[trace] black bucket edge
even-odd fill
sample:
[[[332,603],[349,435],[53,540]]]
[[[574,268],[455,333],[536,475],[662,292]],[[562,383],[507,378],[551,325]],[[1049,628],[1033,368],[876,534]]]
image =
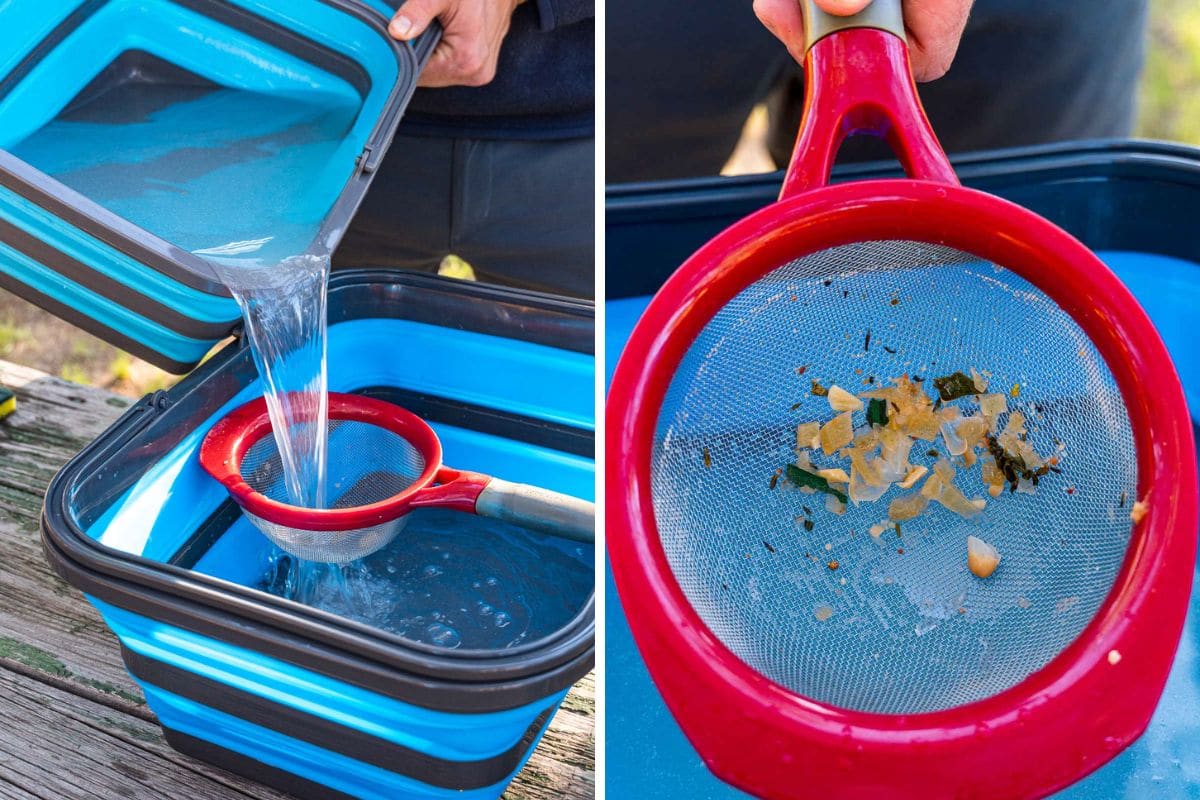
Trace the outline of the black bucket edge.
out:
[[[666,279],[699,245],[738,219],[775,201],[782,181],[782,171],[762,174],[609,185],[606,189],[606,227],[609,238],[606,287],[608,300],[654,294]],[[1083,210],[1109,200],[1103,184],[1112,181],[1162,181],[1189,189],[1200,189],[1200,148],[1175,143],[1120,139],[1079,141],[952,155],[954,169],[965,185],[1007,197],[1011,189],[1026,193],[1014,199],[1022,205],[1037,206],[1027,194],[1031,188],[1080,184],[1089,196]],[[1188,220],[1153,220],[1154,235],[1146,235],[1138,226],[1148,223],[1133,214],[1118,215],[1117,225],[1089,226],[1086,214],[1066,220],[1051,206],[1034,208],[1093,249],[1135,249],[1200,262],[1200,240],[1190,235],[1193,227]],[[646,269],[647,258],[627,259],[624,255],[632,245],[621,237],[622,228],[676,220],[695,227],[687,245],[670,243],[654,248],[654,269]],[[836,166],[833,176],[834,182],[903,176],[896,162],[875,162]]]

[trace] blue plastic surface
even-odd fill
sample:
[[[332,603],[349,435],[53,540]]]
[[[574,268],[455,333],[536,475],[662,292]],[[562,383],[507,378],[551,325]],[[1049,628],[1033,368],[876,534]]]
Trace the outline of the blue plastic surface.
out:
[[[88,11],[0,100],[0,146],[47,176],[45,184],[83,214],[108,226],[125,226],[137,242],[164,240],[184,250],[232,251],[268,264],[306,250],[357,168],[359,157],[386,111],[402,67],[383,32],[333,5],[315,0],[232,0],[228,3],[341,55],[365,80],[359,87],[270,43],[167,0],[109,0]],[[93,320],[146,349],[137,353],[177,372],[195,363],[240,319],[236,304],[217,290],[188,287],[189,279],[164,274],[121,254],[111,233],[97,238],[78,227],[83,224],[34,207],[8,190],[0,191],[0,218],[125,289],[133,299],[117,299],[61,274],[55,261],[0,247],[0,271],[82,317]],[[82,0],[10,0],[2,5],[5,23],[0,29],[0,77],[4,77],[84,4]],[[84,88],[116,59],[132,52],[147,54],[195,76],[199,84],[130,83],[75,102]],[[201,270],[200,280],[215,282],[215,275]]]
[[[610,573],[606,568],[606,729],[612,732],[606,744],[606,785],[610,796],[646,798],[687,798],[691,800],[731,800],[748,796],[716,779],[705,767],[660,699],[634,643]],[[1200,637],[1200,588],[1197,584],[1180,648],[1165,692],[1149,728],[1139,740],[1103,768],[1056,796],[1071,800],[1200,798],[1200,721],[1195,712],[1200,706],[1200,659],[1196,656]],[[1185,387],[1193,419],[1200,427],[1200,350],[1192,333],[1200,298],[1200,264],[1160,256],[1126,252],[1100,252],[1100,257],[1117,273],[1138,298],[1162,335]],[[605,309],[606,384],[610,379],[625,342],[650,298],[642,297],[608,302]]]

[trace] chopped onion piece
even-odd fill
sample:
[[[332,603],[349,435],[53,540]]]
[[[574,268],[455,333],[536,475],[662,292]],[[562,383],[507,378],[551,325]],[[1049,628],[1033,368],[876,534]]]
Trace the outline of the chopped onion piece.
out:
[[[866,481],[857,467],[853,466],[850,474],[851,478],[848,491],[849,499],[856,504],[864,501],[869,502],[876,501],[885,494],[890,486],[887,482],[877,484]]]
[[[903,480],[897,484],[898,487],[906,490],[911,488],[924,476],[929,472],[928,468],[924,466],[913,466],[906,475]]]
[[[880,524],[876,524],[871,526],[868,532],[872,537],[876,539],[880,538],[886,529],[884,525]]]
[[[955,424],[951,422],[945,422],[940,426],[940,430],[947,449],[950,454],[956,456],[961,456],[967,451],[967,445],[958,435]]]
[[[796,450],[801,450],[819,447],[819,441],[820,423],[816,422],[809,422],[798,425],[796,431]]]
[[[986,394],[979,397],[979,402],[982,415],[989,421],[990,426],[993,430],[999,415],[1007,411],[1007,400],[1004,394],[996,393],[991,394]]]
[[[1141,522],[1148,512],[1149,508],[1147,502],[1143,501],[1136,501],[1133,505],[1130,515],[1131,520],[1136,524]]]
[[[850,481],[850,477],[843,468],[837,468],[826,469],[818,470],[816,474],[824,478],[830,483],[848,484]]]
[[[834,385],[828,390],[828,399],[830,406],[834,411],[841,412],[851,412],[860,410],[864,407],[862,401],[857,397],[838,386]]]
[[[988,385],[987,379],[973,368],[972,367],[971,372],[972,381],[976,389],[981,393],[986,392]]]
[[[968,566],[971,572],[976,576],[983,579],[990,577],[995,571],[999,564],[1001,559],[1000,555],[994,546],[974,536],[968,536],[967,542],[968,558]]]
[[[837,416],[820,429],[820,440],[822,449],[826,455],[832,455],[838,450],[852,442],[854,436],[851,412],[845,412]]]
[[[827,495],[825,505],[826,510],[836,515],[841,515],[845,513],[848,507],[836,497],[832,495]]]
[[[943,483],[941,495],[935,499],[948,509],[964,517],[971,517],[977,514],[986,507],[986,500],[979,498],[972,500],[968,499],[954,483]]]
[[[927,507],[929,500],[918,492],[893,499],[889,507],[888,514],[890,521],[901,522],[912,519],[920,515]]]

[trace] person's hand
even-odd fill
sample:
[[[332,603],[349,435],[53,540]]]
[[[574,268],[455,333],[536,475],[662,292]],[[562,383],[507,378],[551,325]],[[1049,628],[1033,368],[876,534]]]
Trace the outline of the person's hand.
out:
[[[443,34],[440,42],[420,76],[418,85],[423,87],[468,86],[482,86],[492,81],[495,76],[501,45],[509,29],[513,11],[522,0],[407,0],[399,8],[389,24],[389,33],[396,39],[407,41],[419,36],[436,17],[443,25]]]
[[[969,15],[972,0],[903,0],[904,15],[914,76],[919,81],[931,81],[943,76],[950,68]],[[787,45],[793,56],[800,62],[804,57],[800,4],[795,0],[754,0],[753,6],[757,16],[772,33]],[[857,13],[867,6],[872,0],[816,0],[816,5],[829,14],[845,16]]]

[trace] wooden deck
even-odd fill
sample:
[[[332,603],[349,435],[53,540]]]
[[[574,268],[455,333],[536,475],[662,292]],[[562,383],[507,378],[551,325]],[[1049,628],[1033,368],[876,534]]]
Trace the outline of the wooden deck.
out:
[[[113,422],[129,401],[103,391],[68,383],[33,370],[0,361],[0,383],[18,393],[17,412],[0,422],[0,799],[91,800],[98,798],[284,798],[282,794],[175,752],[165,742],[153,715],[122,665],[117,641],[80,593],[60,580],[45,563],[40,546],[39,519],[44,489],[59,467]],[[594,797],[594,678],[590,675],[575,686],[531,760],[505,793],[508,800],[581,800]]]

